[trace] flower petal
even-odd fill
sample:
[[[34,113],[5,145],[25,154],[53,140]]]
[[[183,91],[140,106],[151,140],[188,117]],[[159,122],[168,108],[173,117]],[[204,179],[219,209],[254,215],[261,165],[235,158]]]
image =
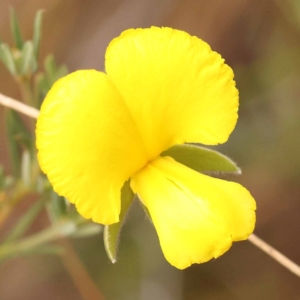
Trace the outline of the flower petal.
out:
[[[168,149],[171,145],[187,142],[198,142],[204,144],[216,144],[226,142],[237,121],[238,99],[238,92],[236,88],[231,68],[226,65],[220,55],[212,51],[207,43],[182,31],[166,28],[153,27],[146,29],[131,29],[124,32],[110,43],[106,53],[106,72],[126,102],[129,109],[138,126],[147,149],[150,159],[157,157],[162,151]]]
[[[120,191],[125,181],[145,164],[146,156],[143,144],[135,125],[123,101],[118,93],[108,80],[106,74],[92,70],[74,72],[58,81],[49,92],[42,106],[40,115],[37,122],[37,139],[38,157],[42,170],[46,173],[56,192],[75,204],[80,214],[102,224],[111,224],[119,221],[120,203]]]
[[[193,263],[202,263],[221,255],[229,249],[233,241],[246,239],[253,232],[255,221],[255,202],[249,192],[239,184],[209,177],[192,170],[168,157],[156,159],[132,177],[131,185],[135,193],[137,193],[149,211],[159,237],[162,249],[166,258],[171,264],[180,269],[186,268]]]

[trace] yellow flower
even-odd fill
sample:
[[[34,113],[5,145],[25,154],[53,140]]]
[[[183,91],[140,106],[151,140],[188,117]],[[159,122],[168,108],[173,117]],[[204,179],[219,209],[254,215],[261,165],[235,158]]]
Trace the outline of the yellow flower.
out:
[[[169,157],[160,157],[161,153],[173,145],[191,142],[213,145],[226,142],[237,121],[238,95],[231,68],[224,64],[224,60],[203,41],[182,31],[165,28],[152,27],[148,29],[127,30],[111,42],[106,51],[106,73],[90,70],[77,71],[57,81],[43,103],[37,125],[37,139],[38,157],[42,170],[46,173],[56,192],[75,204],[80,215],[99,223],[109,225],[119,221],[120,207],[120,191],[125,181],[130,179],[130,187],[148,209],[157,232],[164,255],[169,263],[182,270],[194,263],[202,263],[219,256],[229,249],[233,241],[245,240],[253,232],[255,221],[255,202],[249,192],[239,184],[209,177],[191,169]]]

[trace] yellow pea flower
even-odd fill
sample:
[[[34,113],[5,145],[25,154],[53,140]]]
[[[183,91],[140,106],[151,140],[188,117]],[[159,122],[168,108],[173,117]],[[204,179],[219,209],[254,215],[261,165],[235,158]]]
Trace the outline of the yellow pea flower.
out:
[[[130,179],[130,186],[149,211],[158,235],[163,252],[168,262],[181,270],[195,263],[202,263],[219,256],[229,249],[233,241],[245,240],[254,230],[256,204],[249,192],[239,184],[206,176],[191,169],[169,157],[159,156],[162,152],[174,145],[192,142],[213,145],[226,142],[236,123],[238,115],[238,94],[233,77],[233,71],[216,52],[212,51],[207,43],[182,31],[166,28],[151,27],[147,29],[131,29],[125,31],[107,47],[105,65],[106,73],[93,70],[77,71],[57,81],[48,94],[42,106],[36,129],[38,157],[42,170],[46,173],[56,192],[75,204],[79,214],[105,226],[119,221],[120,207],[120,191],[125,181]]]

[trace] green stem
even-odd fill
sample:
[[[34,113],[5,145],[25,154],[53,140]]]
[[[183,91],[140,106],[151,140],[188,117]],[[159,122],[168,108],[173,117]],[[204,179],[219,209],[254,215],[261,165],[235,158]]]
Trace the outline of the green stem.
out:
[[[20,89],[23,102],[28,105],[33,106],[33,100],[34,102],[33,95],[33,90],[30,81],[30,79],[23,77],[19,79],[17,83],[18,83]]]
[[[21,98],[23,103],[31,107],[34,107],[34,93],[33,88],[31,83],[31,79],[23,76],[24,77],[20,77],[16,80],[20,90],[21,94]],[[30,118],[27,122],[29,123],[30,132],[34,132],[35,125],[35,121],[34,121],[31,119]]]
[[[38,233],[18,241],[10,242],[3,244],[0,248],[0,262],[15,257],[19,255],[30,253],[30,251],[47,243],[58,239],[72,235],[76,231],[77,225],[73,222],[69,222],[63,221],[59,223]]]

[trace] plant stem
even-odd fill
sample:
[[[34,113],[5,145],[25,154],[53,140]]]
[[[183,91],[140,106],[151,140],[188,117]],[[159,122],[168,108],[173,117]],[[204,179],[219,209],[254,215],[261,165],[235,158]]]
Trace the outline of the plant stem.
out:
[[[0,104],[2,104],[4,106],[8,107],[24,114],[30,117],[35,119],[37,118],[39,114],[39,110],[37,110],[37,109],[22,103],[18,101],[6,96],[2,94],[0,94]]]
[[[248,240],[253,244],[272,258],[291,272],[300,277],[300,266],[295,263],[278,251],[274,248],[258,237],[253,234],[249,236]]]
[[[19,86],[23,102],[28,105],[32,105],[33,103],[33,93],[32,88],[30,83],[30,79],[23,77],[16,81]]]
[[[10,258],[12,258],[18,255],[28,253],[32,250],[49,242],[65,237],[72,235],[76,230],[76,224],[73,222],[68,222],[64,221],[59,223],[56,225],[46,229],[38,233],[22,239],[18,241],[14,241],[3,244],[0,248],[0,262]]]

